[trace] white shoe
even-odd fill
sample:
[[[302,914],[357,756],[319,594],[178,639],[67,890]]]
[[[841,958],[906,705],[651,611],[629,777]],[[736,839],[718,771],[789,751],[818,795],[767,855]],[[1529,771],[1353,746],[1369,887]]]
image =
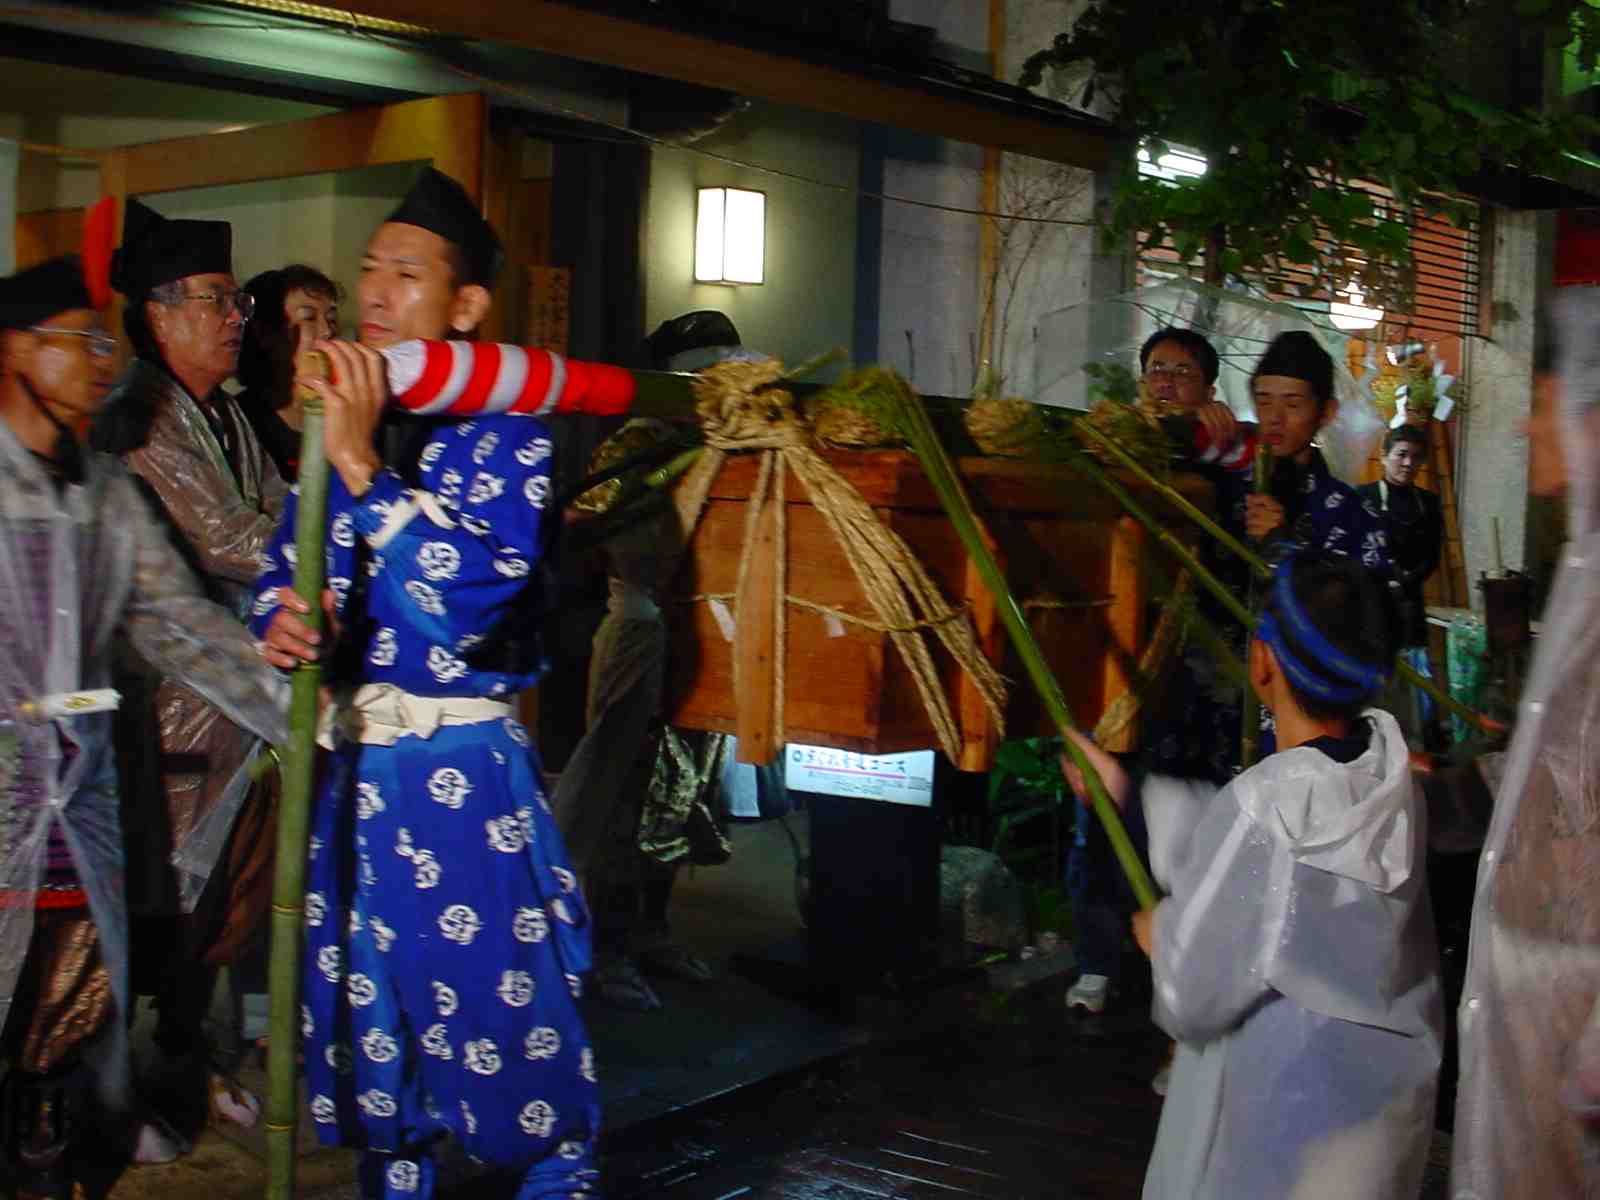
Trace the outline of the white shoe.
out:
[[[1080,1007],[1092,1014],[1102,1013],[1105,1007],[1109,990],[1109,978],[1103,975],[1085,973],[1081,975],[1068,991],[1065,1002],[1068,1009]]]
[[[131,1161],[138,1165],[153,1165],[169,1163],[175,1160],[189,1148],[167,1128],[161,1128],[164,1124],[147,1121],[140,1124],[136,1133]]]
[[[1170,1061],[1162,1066],[1162,1067],[1152,1079],[1151,1084],[1152,1091],[1159,1096],[1166,1097],[1168,1090],[1172,1068]]]

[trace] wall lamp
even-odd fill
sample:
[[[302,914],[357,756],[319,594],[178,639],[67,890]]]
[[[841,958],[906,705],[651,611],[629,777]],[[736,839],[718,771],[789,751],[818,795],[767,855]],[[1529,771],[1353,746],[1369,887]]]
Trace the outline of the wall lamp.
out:
[[[765,193],[737,188],[707,187],[698,189],[695,249],[695,281],[701,283],[726,284],[759,284],[764,283]]]

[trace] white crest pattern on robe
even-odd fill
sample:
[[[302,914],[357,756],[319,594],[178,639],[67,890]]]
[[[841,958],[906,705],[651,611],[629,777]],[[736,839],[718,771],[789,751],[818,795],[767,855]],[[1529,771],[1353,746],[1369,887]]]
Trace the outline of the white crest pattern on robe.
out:
[[[575,1001],[577,979],[590,966],[587,915],[544,797],[535,752],[521,722],[508,718],[448,725],[386,745],[340,742],[331,757],[312,823],[324,850],[309,865],[308,890],[323,895],[329,913],[308,939],[307,1003],[314,1030],[337,1030],[358,1047],[350,1075],[337,1074],[317,1052],[306,1054],[308,1090],[332,1105],[316,1128],[324,1142],[357,1142],[395,1154],[441,1133],[454,1134],[468,1154],[501,1165],[560,1162],[563,1194],[593,1191],[592,1143],[600,1119],[588,1041]],[[339,614],[345,628],[369,630],[354,683],[384,683],[419,697],[499,697],[523,691],[538,668],[501,661],[494,638],[539,560],[543,514],[527,497],[549,495],[550,442],[536,420],[494,417],[439,431],[418,458],[420,491],[383,471],[359,501],[330,479],[330,512],[351,516],[353,546],[334,545],[334,573],[364,582],[347,593]],[[261,590],[284,586],[282,536],[272,550],[282,577],[263,576]],[[383,528],[382,563],[367,540]]]

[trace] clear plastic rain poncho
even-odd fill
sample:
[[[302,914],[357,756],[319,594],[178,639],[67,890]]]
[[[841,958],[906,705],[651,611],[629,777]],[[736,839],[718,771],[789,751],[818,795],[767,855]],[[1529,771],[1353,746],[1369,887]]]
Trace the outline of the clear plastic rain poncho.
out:
[[[1148,1200],[1239,1200],[1243,1198],[1360,1197],[1366,1200],[1415,1200],[1431,1142],[1443,1029],[1435,938],[1423,867],[1426,837],[1421,798],[1411,781],[1406,744],[1392,715],[1370,708],[1371,742],[1353,762],[1342,763],[1307,745],[1270,755],[1218,791],[1212,785],[1152,776],[1141,789],[1152,871],[1168,895],[1154,911],[1154,1018],[1179,1044],[1143,1195]]]
[[[1364,381],[1371,364],[1361,364],[1361,379],[1352,374],[1346,353],[1349,335],[1305,310],[1181,278],[1099,300],[1091,300],[1046,314],[1038,323],[1033,394],[1027,397],[1035,402],[1082,409],[1090,408],[1092,379],[1085,367],[1120,367],[1137,376],[1139,348],[1149,335],[1169,325],[1192,330],[1208,338],[1221,359],[1215,394],[1242,420],[1255,420],[1249,381],[1257,362],[1276,335],[1293,329],[1311,333],[1334,360],[1337,413],[1316,439],[1333,474],[1348,483],[1360,482],[1362,471],[1385,429],[1370,401]]]
[[[112,633],[120,624],[152,665],[184,680],[251,730],[276,742],[285,739],[286,685],[256,652],[247,631],[226,612],[207,601],[120,465],[102,455],[87,455],[84,483],[58,491],[32,457],[0,422],[0,840],[0,1023],[5,1020],[32,934],[37,896],[43,882],[51,831],[58,827],[87,897],[119,1005],[127,1011],[127,919],[123,893],[121,827],[110,708],[80,694],[110,687]],[[114,1103],[125,1083],[124,1022],[115,1020],[102,1083]],[[32,718],[29,711],[60,714]]]
[[[1578,1087],[1579,1072],[1593,1076],[1600,1067],[1600,290],[1571,289],[1554,304],[1560,408],[1567,475],[1570,537],[1553,580],[1541,632],[1501,775],[1478,875],[1468,967],[1459,1011],[1460,1077],[1454,1134],[1451,1196],[1458,1200],[1509,1200],[1521,1197],[1600,1197],[1600,1126],[1594,1085]]]
[[[148,361],[137,360],[107,403],[108,427],[118,418],[135,424],[137,413],[149,413],[148,426],[123,461],[159,506],[158,510],[209,597],[245,620],[264,553],[271,540],[288,490],[235,401],[215,396],[215,417],[237,445],[233,467],[199,405],[168,372]],[[153,823],[149,839],[129,839],[130,858],[149,857],[128,863],[130,902],[135,912],[168,912],[175,901],[185,912],[193,909],[221,856],[250,788],[252,762],[262,744],[177,679],[144,678],[143,664],[132,664],[123,685],[143,693],[127,697],[144,712],[123,711],[125,736],[159,737],[161,753],[149,755],[122,779],[125,789],[164,798],[166,822]],[[169,764],[186,759],[200,769],[176,771]],[[170,864],[160,860],[170,844]]]

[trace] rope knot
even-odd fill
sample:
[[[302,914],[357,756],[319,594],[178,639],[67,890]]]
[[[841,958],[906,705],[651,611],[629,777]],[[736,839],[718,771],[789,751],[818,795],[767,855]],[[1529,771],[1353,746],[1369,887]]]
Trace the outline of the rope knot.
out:
[[[782,363],[771,359],[753,362],[729,361],[707,367],[692,383],[698,412],[708,444],[720,450],[786,449],[810,444],[811,432],[790,391],[777,385],[785,378]]]
[[[997,730],[1003,729],[1005,682],[983,653],[965,608],[951,605],[906,542],[885,523],[859,493],[815,448],[811,421],[782,383],[788,378],[781,362],[767,360],[752,362],[727,361],[706,368],[692,384],[709,450],[685,478],[674,499],[687,540],[696,524],[727,451],[763,451],[757,478],[746,503],[745,531],[735,593],[736,610],[742,603],[751,567],[758,516],[767,505],[773,507],[778,550],[772,575],[774,627],[772,715],[778,743],[784,741],[784,681],[787,587],[786,477],[792,472],[839,543],[876,620],[867,625],[885,633],[902,654],[927,712],[936,739],[952,762],[961,760],[961,733],[925,634],[934,637],[974,682]],[[858,388],[878,382],[909,394],[909,386],[887,372],[857,373]],[[733,666],[736,693],[741,689],[742,662],[736,655]]]

